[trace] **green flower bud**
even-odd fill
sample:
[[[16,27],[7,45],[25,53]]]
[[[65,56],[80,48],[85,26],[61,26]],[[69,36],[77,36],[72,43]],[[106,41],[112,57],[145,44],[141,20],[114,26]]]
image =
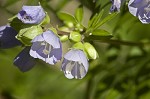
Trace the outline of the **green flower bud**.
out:
[[[82,25],[78,23],[79,24],[76,24],[75,30],[82,32],[83,30],[83,26]]]
[[[69,28],[65,26],[61,26],[63,27],[59,27],[58,30],[61,31],[66,32],[70,32]]]
[[[71,28],[75,27],[74,26],[73,22],[65,21],[64,20],[64,25],[65,23],[67,27]]]
[[[73,31],[70,33],[69,39],[75,42],[80,42],[82,37],[80,33]]]
[[[60,36],[60,41],[64,42],[68,40],[68,35],[62,35],[64,36]]]
[[[17,35],[16,34],[16,38],[22,42],[24,44],[28,46],[31,45],[31,40],[37,36],[38,35],[43,33],[43,31],[41,27],[42,26],[32,26],[32,27],[21,29]]]
[[[72,48],[77,49],[84,50],[84,47],[83,43],[79,42],[77,43],[75,43]]]
[[[90,45],[92,44],[86,42],[86,43],[83,44],[86,52],[88,56],[89,59],[94,59],[98,58],[98,54],[96,50],[93,46],[94,45]]]

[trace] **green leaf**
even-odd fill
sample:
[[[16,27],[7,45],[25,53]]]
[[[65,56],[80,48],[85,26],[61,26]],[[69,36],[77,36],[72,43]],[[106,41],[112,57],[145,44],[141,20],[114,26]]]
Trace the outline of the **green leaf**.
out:
[[[103,14],[104,10],[103,10],[98,14],[96,13],[93,17],[88,23],[88,28],[92,27],[99,23],[100,20]]]
[[[61,20],[65,22],[65,21],[68,22],[77,23],[77,21],[74,16],[71,15],[67,13],[63,12],[58,12],[57,15],[59,18]]]
[[[81,23],[83,18],[84,11],[83,10],[83,6],[81,4],[76,10],[75,14],[75,18]]]
[[[100,29],[96,29],[98,30],[95,30],[91,33],[90,33],[88,37],[87,37],[84,39],[88,41],[91,40],[97,40],[106,39],[110,39],[112,36],[112,34],[105,30]]]
[[[95,30],[89,35],[100,36],[112,36],[112,34],[105,30],[99,29]]]
[[[94,46],[87,42],[83,44],[86,52],[88,56],[89,59],[94,59],[98,58],[98,54],[94,47],[92,47]]]
[[[118,13],[116,12],[111,14],[110,14],[106,17],[99,23],[95,26],[93,30],[94,30],[100,27],[100,26],[114,18]]]

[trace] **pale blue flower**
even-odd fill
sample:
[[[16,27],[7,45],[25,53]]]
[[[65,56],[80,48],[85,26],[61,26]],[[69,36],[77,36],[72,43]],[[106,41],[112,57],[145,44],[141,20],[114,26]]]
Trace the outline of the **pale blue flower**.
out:
[[[19,20],[20,19],[23,23],[32,24],[38,24],[44,19],[46,15],[42,7],[40,6],[23,6],[21,11],[19,12],[17,16]]]
[[[87,74],[88,69],[89,65],[88,60],[86,56],[82,50],[74,49],[71,50],[64,55],[64,59],[62,65],[62,70],[67,78],[72,79],[72,78],[81,79]]]
[[[62,56],[62,46],[59,38],[50,30],[43,32],[42,34],[37,36],[32,40],[32,44],[30,52],[30,54],[32,57],[41,59],[47,63],[54,65],[57,62],[61,60]]]
[[[21,43],[21,42],[16,39],[15,37],[17,34],[17,33],[13,28],[8,25],[4,25],[6,26],[1,26],[0,29],[0,48],[9,48],[14,47],[22,44]]]
[[[150,0],[130,0],[128,5],[129,11],[131,14],[139,18],[140,21],[145,24],[150,23]]]

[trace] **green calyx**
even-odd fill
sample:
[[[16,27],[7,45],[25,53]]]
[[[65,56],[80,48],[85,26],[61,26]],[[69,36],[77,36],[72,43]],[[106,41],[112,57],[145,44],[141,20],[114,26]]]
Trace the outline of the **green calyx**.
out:
[[[37,36],[38,35],[43,33],[43,30],[41,26],[32,26],[32,27],[21,29],[17,35],[16,36],[17,39],[21,41],[24,45],[29,46],[31,45],[31,40]]]
[[[79,43],[75,43],[72,48],[76,49],[80,49],[80,50],[84,51],[84,52],[88,59],[95,59],[99,57],[97,52],[93,46],[92,44],[91,46],[91,44],[87,42],[83,43],[81,42],[77,42]]]
[[[41,21],[40,25],[45,25],[50,23],[50,18],[47,13],[46,11],[45,13],[46,15],[42,22]]]

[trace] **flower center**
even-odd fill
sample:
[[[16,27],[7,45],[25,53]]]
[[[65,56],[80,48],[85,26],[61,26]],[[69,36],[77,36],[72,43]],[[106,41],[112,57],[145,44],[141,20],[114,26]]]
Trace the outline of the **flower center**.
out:
[[[32,18],[32,17],[26,14],[24,14],[23,17],[23,19],[30,21],[34,20]]]
[[[49,55],[50,51],[51,53],[52,47],[52,46],[46,42],[44,40],[41,44],[41,45],[45,45],[43,52],[45,55]]]

